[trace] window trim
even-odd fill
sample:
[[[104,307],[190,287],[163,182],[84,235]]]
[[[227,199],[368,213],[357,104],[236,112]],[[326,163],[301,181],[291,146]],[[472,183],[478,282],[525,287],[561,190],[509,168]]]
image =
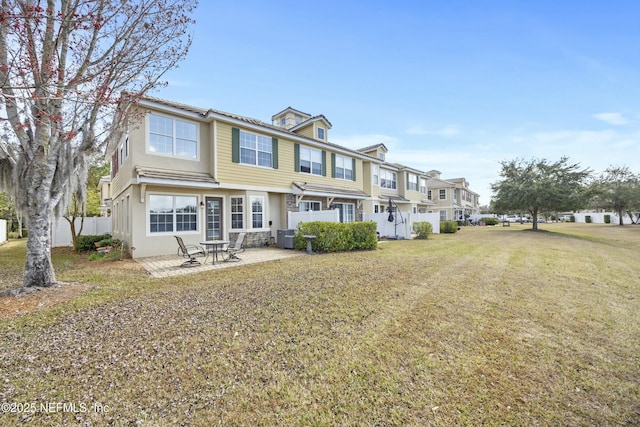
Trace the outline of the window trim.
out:
[[[296,167],[297,165],[297,171],[301,173],[318,176],[326,176],[326,151],[306,146],[298,145],[298,157]],[[310,164],[308,172],[302,170],[302,161],[307,159],[303,159],[303,154],[306,154],[307,150],[309,154],[309,160],[308,160]],[[320,163],[314,162],[312,154],[314,152],[320,153]],[[320,165],[320,173],[314,173],[313,163]]]
[[[298,211],[301,212],[314,211],[318,211],[322,210],[322,202],[318,201],[308,200],[304,200],[299,202],[298,207]],[[302,203],[316,206],[320,209],[312,209],[302,210],[302,206],[300,205],[304,204]]]
[[[200,130],[199,123],[194,121],[188,120],[154,112],[151,112],[146,115],[146,154],[165,157],[169,157],[192,161],[199,161],[201,152],[200,135]],[[155,116],[171,120],[172,122],[172,153],[163,153],[151,150],[151,116]],[[196,136],[195,134],[196,153],[195,157],[179,156],[181,155],[176,154],[176,123],[177,121],[195,126]]]
[[[245,206],[244,202],[245,196],[229,196],[230,222],[230,230],[245,230]],[[234,199],[239,199],[241,202],[241,212],[233,212],[234,204]],[[239,227],[234,227],[234,215],[241,215],[241,222],[242,226],[238,228]]]
[[[439,189],[439,200],[447,200],[446,189]]]
[[[250,202],[251,222],[247,224],[247,229],[256,230],[265,230],[266,216],[265,196],[250,196]],[[254,227],[254,217],[255,213],[253,208],[255,200],[260,200],[262,209],[261,214],[261,223],[262,221],[261,227]]]
[[[397,173],[388,170],[382,169],[380,171],[380,187],[383,188],[393,190],[397,190]],[[386,185],[383,185],[383,182],[388,182],[386,181],[393,183],[393,186],[390,187]],[[393,179],[387,178],[385,177],[388,173]]]
[[[174,235],[177,234],[183,235],[194,234],[199,234],[201,229],[201,223],[200,225],[201,218],[200,211],[198,208],[200,199],[197,195],[180,193],[171,193],[155,192],[146,195],[146,207],[145,205],[146,212],[145,220],[146,224],[146,236],[148,237]],[[173,203],[173,231],[151,232],[151,200],[152,196],[172,197]],[[178,231],[176,219],[177,213],[175,207],[175,199],[178,197],[190,197],[195,199],[195,218],[196,230],[184,230]]]

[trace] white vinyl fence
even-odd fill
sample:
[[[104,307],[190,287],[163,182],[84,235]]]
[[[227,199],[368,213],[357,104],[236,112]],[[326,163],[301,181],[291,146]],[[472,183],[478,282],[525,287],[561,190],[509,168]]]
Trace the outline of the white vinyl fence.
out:
[[[611,224],[618,225],[619,223],[619,215],[609,212],[607,213],[582,212],[578,213],[574,213],[575,222],[580,223],[586,223],[586,216],[591,216],[591,223],[596,223],[603,224],[605,223],[604,219],[605,215],[610,215]],[[623,224],[632,224],[631,218],[627,215],[623,215]]]
[[[440,224],[439,213],[432,213],[414,214],[410,212],[394,212],[394,220],[390,222],[388,213],[364,214],[364,221],[373,221],[377,223],[377,230],[381,237],[403,239],[410,239],[414,222],[429,222],[432,226],[433,233],[440,234]]]
[[[69,223],[65,218],[60,218],[52,224],[52,240],[52,247],[72,246],[72,241],[71,228]],[[85,217],[81,235],[96,235],[111,234],[112,228],[112,223],[111,218],[103,217]],[[80,217],[75,219],[76,232],[80,227],[81,221]]]
[[[0,244],[4,243],[7,239],[7,221],[2,219],[0,219]]]
[[[388,213],[368,214],[363,214],[363,221],[376,221],[378,234],[382,237],[404,239],[410,239],[414,222],[431,222],[434,233],[440,233],[439,224],[440,224],[439,213],[413,214],[409,212],[394,212],[394,222],[388,222]],[[298,223],[303,222],[323,221],[330,222],[339,222],[339,211],[336,209],[332,210],[315,211],[299,212],[289,212],[288,221],[288,229],[297,229]]]

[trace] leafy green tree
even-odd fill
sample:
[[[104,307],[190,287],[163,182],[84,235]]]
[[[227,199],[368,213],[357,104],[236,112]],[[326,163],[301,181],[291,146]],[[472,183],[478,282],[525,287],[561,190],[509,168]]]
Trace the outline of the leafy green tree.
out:
[[[527,211],[532,217],[533,230],[538,230],[538,215],[543,212],[565,211],[578,209],[586,204],[589,198],[589,188],[587,181],[591,173],[590,169],[584,169],[577,163],[570,163],[568,157],[562,157],[559,161],[551,162],[545,159],[518,159],[500,162],[502,169],[500,173],[502,179],[492,184],[493,197],[492,206],[498,211]]]
[[[593,183],[593,191],[595,195],[593,203],[597,207],[614,211],[619,216],[619,225],[624,225],[623,216],[627,213],[634,222],[634,214],[637,215],[640,210],[640,175],[632,172],[628,167],[616,166],[611,166]]]

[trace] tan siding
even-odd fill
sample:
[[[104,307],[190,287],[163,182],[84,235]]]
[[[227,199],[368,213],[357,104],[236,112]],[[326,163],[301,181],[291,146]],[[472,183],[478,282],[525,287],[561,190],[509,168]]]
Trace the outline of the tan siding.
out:
[[[356,181],[337,179],[331,177],[331,151],[327,151],[327,177],[296,172],[294,162],[294,149],[295,141],[279,137],[278,142],[279,157],[278,162],[279,169],[266,168],[241,164],[232,162],[231,130],[232,126],[228,124],[218,122],[217,129],[218,173],[217,179],[223,184],[259,186],[263,187],[267,186],[279,188],[291,188],[292,181],[303,181],[354,189],[362,189],[363,176],[362,161],[356,158]],[[271,136],[264,132],[264,136]]]
[[[310,138],[314,138],[314,128],[313,123],[309,125],[304,127],[296,131],[296,133],[302,136]]]

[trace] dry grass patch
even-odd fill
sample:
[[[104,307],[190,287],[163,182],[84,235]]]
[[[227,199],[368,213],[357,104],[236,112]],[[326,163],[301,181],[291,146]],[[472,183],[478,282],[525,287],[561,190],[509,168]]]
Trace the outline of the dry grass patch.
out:
[[[138,271],[79,267],[66,269],[59,279],[84,282],[92,286],[84,295],[58,308],[0,324],[4,345],[0,352],[0,382],[6,385],[0,394],[0,402],[69,402],[107,405],[110,412],[1,414],[0,422],[63,423],[169,425],[632,425],[640,423],[640,295],[640,266],[634,261],[640,228],[590,225],[549,224],[543,233],[522,232],[518,227],[466,228],[456,235],[441,235],[427,241],[393,241],[382,243],[378,251],[310,256],[155,281]]]

